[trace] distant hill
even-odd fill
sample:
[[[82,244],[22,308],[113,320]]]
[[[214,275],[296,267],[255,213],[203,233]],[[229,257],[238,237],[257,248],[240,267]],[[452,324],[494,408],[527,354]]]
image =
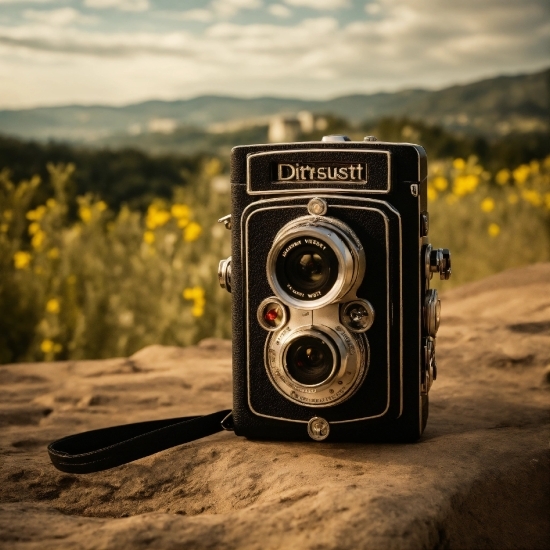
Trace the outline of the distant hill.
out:
[[[422,90],[407,90],[393,93],[359,94],[335,98],[327,101],[266,97],[248,99],[219,96],[203,96],[187,100],[171,101],[151,101],[120,107],[98,106],[68,106],[0,111],[0,133],[27,139],[66,141],[102,145],[107,144],[121,146],[128,144],[140,145],[147,135],[157,134],[182,138],[182,128],[186,138],[194,127],[201,136],[211,124],[254,119],[267,124],[267,117],[277,114],[297,112],[301,110],[344,117],[356,124],[387,116],[400,117],[404,116],[468,135],[479,135],[490,138],[505,135],[512,132],[526,133],[548,130],[550,115],[550,68],[534,74],[498,77],[436,91]]]

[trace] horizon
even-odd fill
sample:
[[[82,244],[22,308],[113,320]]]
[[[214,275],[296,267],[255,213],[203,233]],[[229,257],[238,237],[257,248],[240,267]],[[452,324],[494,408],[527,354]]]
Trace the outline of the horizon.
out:
[[[493,0],[465,0],[458,5],[442,4],[436,0],[313,0],[188,0],[183,4],[177,0],[0,0],[0,109],[11,110],[63,106],[121,106],[152,101],[179,101],[207,95],[230,97],[268,97],[319,100],[358,94],[393,93],[410,89],[437,90],[508,74],[534,73],[548,67],[549,8],[545,0],[524,0],[520,5]]]
[[[463,87],[500,78],[512,78],[539,74],[550,70],[550,64],[533,71],[528,71],[508,73],[501,73],[469,81],[452,83],[446,86],[433,88],[423,87],[405,88],[393,90],[382,90],[370,92],[349,92],[327,97],[309,97],[278,95],[253,95],[249,96],[232,94],[212,93],[206,92],[198,95],[170,99],[154,98],[154,97],[134,102],[117,104],[113,103],[81,103],[41,104],[30,107],[12,108],[6,108],[0,107],[0,112],[13,111],[25,111],[55,108],[108,108],[117,109],[157,102],[164,103],[170,103],[185,102],[203,98],[213,98],[243,100],[260,100],[265,99],[311,101],[324,102],[347,97],[362,96],[390,95],[408,92],[436,92],[457,87]]]

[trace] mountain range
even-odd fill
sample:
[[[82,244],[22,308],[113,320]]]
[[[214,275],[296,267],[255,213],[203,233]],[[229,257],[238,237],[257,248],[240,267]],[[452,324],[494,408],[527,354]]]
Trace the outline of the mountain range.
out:
[[[234,125],[267,125],[270,116],[281,114],[291,115],[304,110],[319,114],[329,114],[348,119],[352,125],[376,120],[382,117],[406,117],[466,135],[479,135],[490,139],[511,133],[548,132],[550,116],[550,68],[536,73],[492,78],[464,85],[456,85],[440,90],[411,89],[392,93],[358,94],[323,100],[269,97],[247,98],[208,95],[185,100],[169,101],[154,100],[120,107],[72,105],[15,110],[0,110],[0,134],[39,141],[52,140],[93,145],[120,145],[138,144],[152,134],[162,134],[167,139],[170,134],[176,134],[183,128],[202,134],[211,133],[214,125],[230,127]]]

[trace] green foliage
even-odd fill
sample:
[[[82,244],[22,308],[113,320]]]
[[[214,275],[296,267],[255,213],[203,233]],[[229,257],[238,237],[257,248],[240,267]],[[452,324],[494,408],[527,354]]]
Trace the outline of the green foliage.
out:
[[[430,239],[435,247],[447,247],[452,251],[453,273],[451,279],[440,285],[434,281],[436,286],[445,289],[478,279],[506,269],[537,262],[550,261],[550,156],[542,162],[534,161],[519,166],[513,170],[502,169],[495,174],[488,173],[473,156],[466,161],[460,158],[450,161],[440,161],[431,163],[428,190],[430,218]]]
[[[0,362],[50,359],[100,358],[129,355],[147,344],[189,345],[206,336],[230,337],[229,296],[218,287],[216,268],[219,259],[229,255],[229,235],[215,221],[228,211],[228,178],[221,173],[221,164],[215,159],[202,164],[199,174],[186,188],[175,189],[172,201],[155,199],[144,214],[123,206],[117,214],[108,209],[107,204],[88,195],[77,197],[76,207],[67,202],[67,191],[75,171],[74,165],[48,165],[49,177],[56,196],[36,208],[28,210],[33,194],[40,185],[37,178],[14,185],[5,171],[0,175],[0,188],[2,193],[0,239],[0,306],[4,313],[0,319]],[[67,217],[71,207],[76,208],[79,220],[72,223]]]
[[[188,345],[208,336],[230,337],[230,296],[217,285],[217,263],[230,254],[230,235],[215,221],[229,211],[229,182],[224,164],[217,158],[204,158],[196,163],[196,170],[185,172],[185,186],[172,186],[170,198],[148,196],[147,205],[139,209],[125,205],[112,210],[102,196],[88,192],[75,196],[75,182],[80,169],[72,163],[46,163],[46,181],[35,175],[15,183],[7,170],[0,172],[0,326],[0,362],[126,356],[149,344]],[[445,285],[445,289],[507,268],[550,259],[550,158],[518,165],[512,169],[486,170],[476,157],[431,161],[428,188],[431,222],[430,234],[433,245],[449,247],[453,255],[453,277]],[[336,127],[342,122],[334,119],[330,122]]]
[[[59,164],[72,164],[76,167],[65,192],[73,200],[69,206],[75,206],[74,197],[90,193],[100,197],[117,212],[123,203],[143,211],[153,199],[157,197],[169,200],[172,196],[173,187],[185,185],[192,180],[207,157],[203,155],[186,156],[176,155],[153,156],[134,149],[111,150],[83,149],[57,143],[22,142],[12,138],[0,137],[0,169],[8,168],[15,181],[27,179],[37,175],[44,181],[32,199],[35,206],[54,196],[47,167],[48,163]],[[69,216],[74,219],[76,211],[69,209]]]

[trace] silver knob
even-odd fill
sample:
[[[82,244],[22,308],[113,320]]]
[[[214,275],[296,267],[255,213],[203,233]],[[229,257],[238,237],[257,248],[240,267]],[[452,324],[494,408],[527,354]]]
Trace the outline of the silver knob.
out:
[[[363,141],[367,142],[372,141],[378,141],[378,138],[374,136],[370,135],[369,136],[365,136],[363,139]]]
[[[218,269],[218,280],[221,288],[231,292],[231,256],[220,261]]]
[[[223,217],[218,220],[218,223],[223,223],[226,229],[231,230],[231,214],[230,214]]]
[[[431,245],[427,245],[425,253],[425,275],[427,280],[431,280],[433,273],[440,273],[440,280],[448,280],[451,275],[451,254],[449,249],[433,249]]]
[[[322,141],[325,142],[344,142],[351,141],[349,137],[345,135],[326,135],[328,136],[323,136]]]

